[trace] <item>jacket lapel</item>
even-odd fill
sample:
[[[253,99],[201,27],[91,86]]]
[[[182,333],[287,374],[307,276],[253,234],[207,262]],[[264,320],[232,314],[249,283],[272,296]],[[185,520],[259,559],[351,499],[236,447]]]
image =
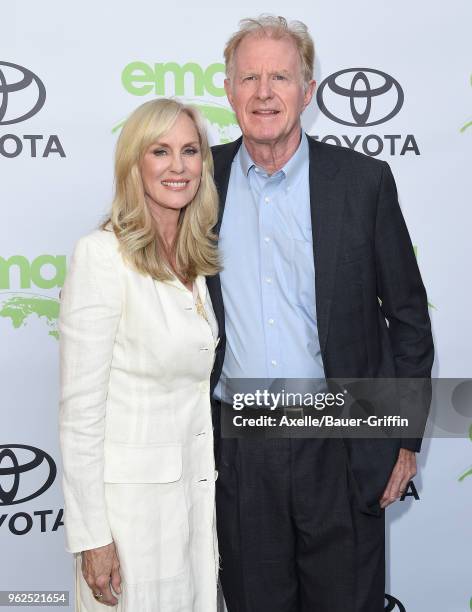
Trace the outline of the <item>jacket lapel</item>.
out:
[[[219,197],[219,208],[218,221],[215,230],[217,234],[220,229],[223,216],[232,164],[234,158],[242,143],[242,136],[235,141],[224,145],[216,146],[212,148],[214,164],[214,177]]]
[[[219,145],[212,148],[214,167],[214,176],[219,198],[219,207],[218,220],[214,230],[217,235],[220,229],[223,216],[229,181],[232,163],[235,156],[242,142],[242,138],[230,143],[223,145]],[[219,274],[212,277],[206,277],[207,284],[215,315],[219,328],[219,334],[221,341],[217,348],[215,364],[211,377],[211,390],[213,390],[219,379],[223,363],[225,348],[225,330],[224,307]]]
[[[330,310],[334,288],[340,236],[345,199],[345,193],[338,175],[339,167],[327,157],[319,144],[309,136],[309,168],[310,198],[315,274],[316,300],[318,332],[322,354],[324,354],[328,333]]]
[[[219,205],[218,222],[214,229],[217,235],[220,229],[225,205],[232,163],[235,156],[242,142],[242,137],[235,141],[224,145],[212,147],[214,166],[214,176],[219,198]],[[217,318],[221,337],[224,333],[224,309],[219,275],[207,278],[207,284],[216,318]]]

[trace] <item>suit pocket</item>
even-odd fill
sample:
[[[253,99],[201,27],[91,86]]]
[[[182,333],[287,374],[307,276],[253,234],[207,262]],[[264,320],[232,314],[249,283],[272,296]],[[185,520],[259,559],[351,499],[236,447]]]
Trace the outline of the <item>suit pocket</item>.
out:
[[[158,445],[147,446],[130,445],[112,442],[105,442],[104,449],[104,482],[111,483],[169,483],[178,481],[182,476],[182,448],[180,444]]]

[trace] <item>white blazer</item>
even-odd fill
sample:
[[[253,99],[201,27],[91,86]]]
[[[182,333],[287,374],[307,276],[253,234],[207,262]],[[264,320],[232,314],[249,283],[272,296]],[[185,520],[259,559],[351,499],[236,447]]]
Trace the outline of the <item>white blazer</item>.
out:
[[[196,311],[192,294],[178,281],[160,282],[138,273],[125,263],[118,249],[118,242],[113,232],[96,231],[78,241],[62,293],[59,325],[61,358],[60,432],[63,461],[63,482],[67,547],[70,552],[77,552],[115,542],[120,560],[123,589],[118,610],[138,612],[211,612],[216,609],[216,590],[218,559],[214,513],[214,459],[209,384],[216,344],[208,322]],[[103,610],[103,605],[96,603],[79,574],[78,583],[78,610]],[[201,301],[209,300],[204,277],[198,277],[196,282]]]

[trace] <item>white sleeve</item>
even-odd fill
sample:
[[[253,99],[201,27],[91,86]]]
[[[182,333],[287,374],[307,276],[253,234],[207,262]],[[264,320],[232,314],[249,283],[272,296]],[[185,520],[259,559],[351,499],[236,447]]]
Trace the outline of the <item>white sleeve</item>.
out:
[[[80,240],[73,254],[66,281],[61,293],[61,303],[59,323],[61,375],[60,408],[59,428],[63,461],[63,487],[65,506],[66,547],[69,552],[77,552],[105,545],[113,541],[107,518],[103,480],[104,458],[103,452],[106,403],[114,343],[121,312],[122,295],[117,262],[117,257],[97,232]]]

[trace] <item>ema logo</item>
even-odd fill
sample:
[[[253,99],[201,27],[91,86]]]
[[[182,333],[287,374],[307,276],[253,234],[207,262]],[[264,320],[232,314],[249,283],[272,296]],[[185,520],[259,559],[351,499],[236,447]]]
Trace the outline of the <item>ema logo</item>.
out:
[[[46,90],[42,81],[30,70],[18,65],[7,62],[0,62],[0,125],[5,125],[17,123],[28,119],[40,111],[44,104],[46,99]],[[9,100],[15,101],[22,98],[24,107],[20,111],[19,104],[15,106],[15,114],[11,113],[7,116],[7,111],[12,104],[9,105]],[[7,81],[4,68],[10,69],[14,76],[16,76],[12,82]],[[26,95],[22,95],[18,93],[27,90]]]
[[[386,73],[378,70],[363,68],[353,68],[339,71],[331,75],[320,84],[317,94],[317,101],[321,111],[330,119],[343,125],[364,127],[376,125],[386,122],[399,113],[404,101],[404,94],[399,82]],[[387,100],[380,112],[374,113],[373,107],[380,106],[378,98],[381,96]],[[340,96],[345,107],[336,109],[336,100]],[[344,118],[330,111],[327,104],[344,115]]]
[[[346,126],[361,128],[379,125],[388,122],[400,112],[405,100],[403,89],[395,78],[383,71],[371,68],[349,68],[335,72],[322,81],[316,95],[318,105],[322,113],[333,122]],[[364,135],[359,134],[327,135],[322,137],[314,135],[316,139],[340,146],[346,146],[352,149],[360,148],[366,155],[375,156],[385,153],[392,155],[411,153],[421,155],[414,134],[373,134]]]
[[[385,612],[406,612],[405,606],[397,599],[391,595],[385,594],[385,606],[384,608]]]
[[[215,97],[225,97],[224,85],[215,83],[215,76],[220,73],[224,78],[225,66],[221,63],[212,63],[205,69],[195,62],[188,62],[182,66],[174,62],[156,63],[152,66],[143,62],[132,62],[125,67],[122,73],[122,84],[127,91],[134,95],[141,96],[151,93],[162,96],[166,95],[168,75],[173,80],[174,95],[182,96],[186,94],[185,80],[189,79],[189,87],[192,87],[192,94],[196,96],[203,96],[206,92]]]
[[[214,98],[224,98],[226,94],[223,86],[225,67],[223,63],[213,63],[205,67],[193,62],[188,62],[182,65],[175,62],[161,62],[150,64],[140,61],[135,61],[125,66],[122,72],[121,81],[125,90],[133,96],[180,96],[185,102],[195,105],[208,123],[210,141],[221,144],[233,141],[241,135],[234,111],[230,107],[223,104],[205,99],[204,96],[208,95]],[[125,121],[121,121],[113,127],[112,132],[119,130]]]
[[[56,465],[54,461],[45,451],[31,446],[23,445],[0,445],[0,506],[12,505],[22,503],[38,497],[48,489],[53,483],[55,479],[57,471]],[[32,487],[30,482],[27,490],[19,495],[20,483],[20,475],[40,468],[36,473],[41,472],[41,476]],[[1,484],[5,477],[13,477],[11,484],[9,489],[4,489]],[[17,454],[22,455],[26,454],[26,458],[22,461],[18,459]],[[18,449],[22,450],[18,454]],[[39,467],[44,466],[43,470]]]
[[[40,496],[49,489],[55,480],[57,472],[56,464],[50,455],[41,449],[28,445],[12,444],[10,445],[0,445],[0,506],[10,506],[27,502]],[[48,517],[55,514],[54,521],[49,530],[55,532],[63,523],[63,508],[56,511],[47,508],[46,510],[35,510],[32,514],[22,511],[11,514],[0,514],[0,529],[8,529],[12,535],[24,535],[30,532],[36,524],[41,533],[46,533],[49,525]]]
[[[66,256],[41,255],[30,262],[25,256],[16,255],[6,259],[0,256],[0,291],[4,291],[0,296],[0,318],[8,318],[15,330],[26,325],[31,317],[37,317],[46,324],[49,336],[58,339],[57,323],[59,315],[59,299],[45,295],[22,292],[10,291],[15,285],[21,289],[30,289],[32,285],[41,289],[51,289],[63,287],[66,271]]]
[[[11,62],[0,61],[0,127],[24,122],[36,115],[44,106],[46,99],[46,88],[41,79],[29,69]],[[32,158],[41,157],[46,158],[56,152],[62,158],[66,156],[58,135],[28,134],[19,135],[12,133],[0,134],[0,157],[14,158],[23,154]],[[44,145],[41,141],[47,139]]]

